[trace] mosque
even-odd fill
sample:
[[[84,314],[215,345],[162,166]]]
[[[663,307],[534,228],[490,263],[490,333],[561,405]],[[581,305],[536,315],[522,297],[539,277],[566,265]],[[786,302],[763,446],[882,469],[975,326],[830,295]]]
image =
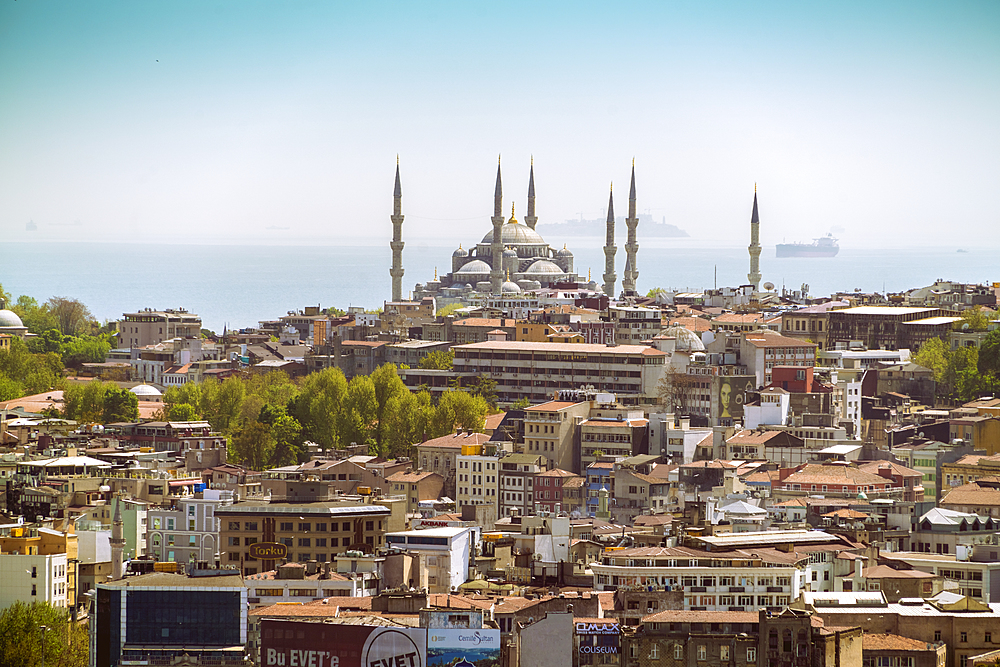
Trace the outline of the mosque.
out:
[[[552,248],[536,230],[534,173],[532,164],[530,168],[526,211],[523,222],[516,220],[513,204],[509,219],[503,216],[501,171],[498,165],[494,202],[493,228],[487,231],[480,241],[464,249],[461,245],[452,253],[450,271],[426,283],[415,285],[412,298],[418,301],[425,297],[436,297],[439,307],[448,303],[470,303],[479,296],[488,295],[505,299],[566,283],[572,283],[595,292],[607,291],[607,279],[604,287],[589,279],[583,280],[574,270],[574,254],[565,246],[561,249]],[[403,242],[401,237],[402,215],[399,167],[397,162],[392,221],[394,226],[393,240],[390,245],[393,252],[393,265],[389,272],[393,280],[392,291],[393,301],[401,301],[402,257]],[[639,272],[630,270],[634,263],[634,225],[629,224],[629,262],[626,267],[625,293],[629,292],[628,277],[636,277]],[[606,254],[610,246],[612,258],[615,251],[613,206],[609,210]],[[634,209],[634,171],[630,209]],[[613,297],[614,278],[612,274],[610,285]]]

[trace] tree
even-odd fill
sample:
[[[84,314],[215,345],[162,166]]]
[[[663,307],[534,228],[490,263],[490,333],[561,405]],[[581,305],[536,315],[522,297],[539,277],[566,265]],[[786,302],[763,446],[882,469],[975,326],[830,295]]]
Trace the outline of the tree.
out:
[[[420,360],[417,367],[421,369],[442,370],[453,370],[454,352],[450,350],[444,351],[440,350],[431,352]]]
[[[18,600],[0,613],[0,667],[21,667],[43,663],[63,667],[85,667],[88,663],[89,639],[86,627],[75,622],[71,619],[67,610],[53,607],[46,603],[27,604]],[[48,628],[44,632],[42,626]]]
[[[202,419],[194,406],[188,403],[170,404],[166,411],[166,419],[170,421],[194,421]]]
[[[81,384],[72,384],[66,387],[64,394],[64,406],[63,411],[66,418],[82,422],[103,422],[105,411],[105,397],[113,385],[95,379],[89,382]]]
[[[490,410],[496,410],[497,396],[496,392],[497,382],[491,378],[480,375],[475,377],[469,387],[469,391],[472,395],[480,397],[486,402]]]
[[[274,443],[269,426],[256,421],[251,421],[240,426],[233,434],[231,444],[233,453],[237,462],[253,470],[263,470],[273,457]]]
[[[309,375],[303,380],[300,392],[297,398],[289,403],[289,412],[302,424],[305,437],[316,442],[323,448],[337,447],[341,441],[337,425],[342,401],[347,390],[347,381],[342,371],[338,368],[328,368]]]
[[[305,453],[302,447],[301,433],[302,427],[295,418],[287,414],[280,414],[269,427],[274,446],[270,462],[272,466],[281,466],[293,464],[303,459]]]
[[[0,351],[0,375],[6,376],[9,382],[14,382],[20,387],[22,392],[29,394],[39,393],[56,388],[61,384],[61,371],[63,367],[59,356],[54,353],[42,353],[34,354],[30,352],[26,344],[19,337],[13,337],[9,350]]]
[[[667,291],[663,288],[659,287],[651,288],[647,293],[646,298],[655,298],[661,293]]]
[[[531,401],[526,397],[522,397],[516,401],[512,405],[511,403],[510,409],[515,410],[523,410],[531,405]]]
[[[399,456],[412,456],[411,446],[424,440],[424,436],[429,433],[429,421],[435,410],[431,403],[430,394],[426,391],[421,391],[415,394],[408,392],[402,395],[390,397],[383,409],[383,414],[378,426],[381,434],[380,448],[383,455],[398,457]]]
[[[955,331],[972,331],[977,332],[982,331],[986,331],[989,325],[989,319],[981,306],[977,305],[969,309],[962,311],[960,320],[953,325]]]
[[[935,383],[944,383],[950,355],[950,350],[946,342],[940,338],[933,338],[923,343],[913,357],[913,362],[919,365],[932,370],[934,374]]]
[[[990,374],[994,376],[1000,376],[1000,329],[995,329],[987,334],[983,340],[979,349],[978,364],[978,369],[981,374]]]
[[[667,410],[672,412],[679,408],[683,409],[684,394],[693,383],[693,377],[679,371],[671,366],[667,366],[663,375],[657,383],[656,392],[661,403]]]
[[[454,314],[458,309],[462,307],[461,304],[453,303],[454,304],[449,304],[439,308],[436,314],[438,316],[443,317]]]
[[[356,376],[349,381],[341,406],[340,417],[340,435],[342,444],[365,444],[372,435],[376,425],[378,406],[375,387],[372,379],[368,376]]]
[[[65,335],[77,335],[81,333],[92,333],[100,327],[87,307],[80,301],[63,297],[52,297],[46,302],[45,306],[56,318],[59,330]]]
[[[102,424],[121,422],[134,422],[139,420],[138,397],[132,392],[109,383],[108,388],[104,396],[103,415]]]
[[[482,432],[485,422],[485,416],[489,412],[489,408],[485,400],[479,396],[474,396],[462,390],[448,390],[443,393],[437,405],[430,423],[430,437],[440,437],[453,432],[457,427],[476,432]]]

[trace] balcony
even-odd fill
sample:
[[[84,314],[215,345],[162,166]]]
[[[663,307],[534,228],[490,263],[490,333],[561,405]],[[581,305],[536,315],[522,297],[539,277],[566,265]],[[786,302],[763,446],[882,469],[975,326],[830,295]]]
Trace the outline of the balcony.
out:
[[[732,586],[728,587],[728,592],[733,593],[741,593],[745,592],[745,587],[743,586]]]

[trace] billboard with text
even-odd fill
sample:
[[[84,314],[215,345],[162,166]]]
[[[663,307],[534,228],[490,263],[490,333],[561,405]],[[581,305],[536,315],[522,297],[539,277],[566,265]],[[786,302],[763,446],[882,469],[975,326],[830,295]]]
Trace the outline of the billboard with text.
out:
[[[500,631],[495,629],[427,629],[427,667],[459,667],[499,667],[501,662]]]

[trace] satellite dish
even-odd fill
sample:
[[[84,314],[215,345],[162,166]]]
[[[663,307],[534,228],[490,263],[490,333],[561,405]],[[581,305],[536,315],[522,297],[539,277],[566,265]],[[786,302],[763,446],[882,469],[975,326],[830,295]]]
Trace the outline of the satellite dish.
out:
[[[766,291],[772,291],[774,288],[774,284],[770,282],[766,282],[763,286]]]

